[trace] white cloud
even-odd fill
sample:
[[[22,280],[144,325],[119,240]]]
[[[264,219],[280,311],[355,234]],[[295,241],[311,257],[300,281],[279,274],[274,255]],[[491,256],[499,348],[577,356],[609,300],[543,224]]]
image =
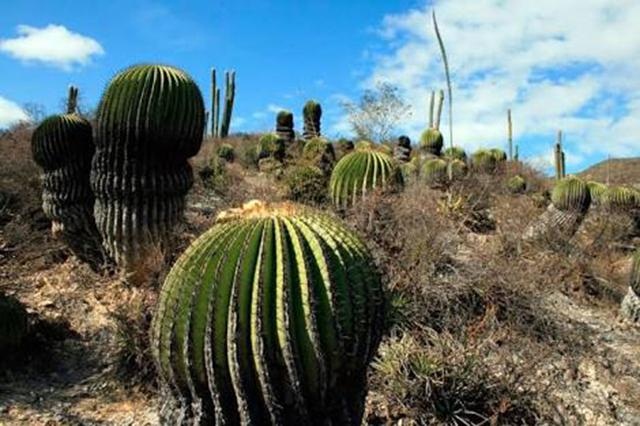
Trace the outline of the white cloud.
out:
[[[76,65],[80,66],[87,65],[93,56],[104,54],[104,50],[100,44],[92,38],[72,32],[63,26],[51,24],[43,28],[38,28],[26,25],[18,25],[17,30],[18,36],[10,39],[0,39],[0,51],[4,52],[17,59],[28,62],[39,62],[69,71]]]
[[[434,5],[452,70],[454,121],[454,142],[470,150],[483,146],[506,146],[506,109],[513,109],[515,138],[533,139],[534,143],[520,146],[521,154],[544,159],[553,143],[557,129],[562,128],[567,136],[567,163],[580,166],[590,158],[601,158],[609,154],[613,156],[640,154],[640,80],[636,77],[640,64],[640,32],[636,29],[640,18],[640,3],[636,0],[540,0],[533,2],[526,0],[436,0]],[[376,34],[388,45],[385,52],[370,55],[373,67],[362,88],[371,88],[379,81],[386,81],[398,86],[403,96],[413,108],[413,115],[400,129],[416,139],[426,124],[429,92],[446,86],[438,47],[431,19],[431,5],[425,2],[424,7],[385,17]],[[445,136],[447,132],[446,104],[442,120]],[[585,115],[584,108],[590,108],[599,113]],[[333,127],[344,128],[345,117]],[[616,117],[613,110],[624,111]]]
[[[28,120],[28,117],[24,110],[16,103],[5,98],[0,95],[0,128],[5,128],[20,121]]]
[[[281,111],[283,110],[287,110],[288,109],[279,105],[274,104],[270,104],[267,106],[267,110],[269,113],[273,113],[276,114]]]

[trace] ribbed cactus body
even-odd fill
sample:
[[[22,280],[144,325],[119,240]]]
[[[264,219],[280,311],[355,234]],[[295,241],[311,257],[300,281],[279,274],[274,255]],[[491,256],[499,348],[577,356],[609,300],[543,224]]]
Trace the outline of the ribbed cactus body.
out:
[[[321,123],[322,109],[320,104],[310,99],[305,105],[303,109],[303,138],[307,140],[321,136]]]
[[[294,117],[292,113],[288,111],[281,111],[277,114],[276,121],[276,133],[286,144],[290,144],[294,141],[295,137],[294,126]]]
[[[374,189],[393,189],[403,184],[402,176],[395,161],[391,156],[372,149],[357,150],[345,156],[338,162],[333,170],[330,181],[330,195],[335,206],[343,208],[354,204]]]
[[[454,159],[447,162],[447,172],[450,177],[454,180],[463,178],[468,173],[468,167],[465,161],[457,159]]]
[[[86,120],[75,113],[48,117],[37,127],[32,136],[32,152],[34,160],[43,170],[42,178],[43,184],[42,205],[46,216],[51,220],[53,232],[73,244],[78,243],[85,239],[92,240],[97,237],[93,215],[94,197],[90,185],[91,160],[94,153],[94,147],[91,124]]]
[[[438,129],[434,128],[429,128],[422,133],[420,140],[419,148],[423,153],[432,155],[436,156],[440,156],[443,145],[443,137],[441,133]]]
[[[497,161],[495,155],[489,150],[480,149],[473,153],[471,161],[473,168],[481,172],[486,173],[493,173],[496,169],[497,165]]]
[[[607,190],[607,186],[601,183],[593,181],[586,182],[590,195],[592,205],[601,205],[603,201],[604,195]]]
[[[128,68],[113,77],[102,98],[98,110],[98,124],[95,155],[93,159],[91,182],[96,197],[95,216],[106,250],[119,263],[126,264],[134,262],[143,257],[146,248],[163,242],[183,214],[185,196],[193,182],[193,173],[187,159],[197,153],[201,145],[204,122],[204,108],[202,96],[196,84],[186,73],[173,67],[156,65],[140,65]]]
[[[442,186],[446,184],[448,180],[448,165],[446,161],[438,158],[432,158],[434,159],[429,159],[424,162],[420,170],[420,176],[424,182],[431,187],[434,188]]]
[[[634,210],[640,209],[640,191],[633,188],[621,186],[615,186],[606,189],[602,196],[604,203],[609,210],[622,213],[629,213]]]
[[[503,162],[507,160],[507,156],[506,152],[500,149],[495,148],[488,150],[495,159],[497,163]]]
[[[559,181],[554,188],[551,194],[551,200],[554,206],[563,211],[572,211],[584,213],[588,210],[591,201],[589,189],[584,181],[576,177],[570,176]]]
[[[527,184],[524,178],[519,175],[517,175],[510,178],[507,182],[507,188],[511,193],[518,194],[525,192]]]
[[[383,318],[383,292],[373,261],[363,243],[335,218],[294,204],[271,205],[253,201],[240,208],[221,214],[213,228],[196,240],[178,260],[166,278],[152,327],[152,350],[163,379],[186,406],[195,407],[194,415],[202,414],[201,424],[310,424],[359,425],[363,411],[366,369],[379,343]]]
[[[467,157],[466,153],[463,148],[459,147],[447,147],[443,152],[443,157],[447,158],[448,159],[453,159],[460,160],[464,162],[466,162]]]
[[[23,305],[16,299],[0,292],[0,358],[8,353],[15,351],[20,345],[27,333],[28,327],[28,322],[27,313]]]

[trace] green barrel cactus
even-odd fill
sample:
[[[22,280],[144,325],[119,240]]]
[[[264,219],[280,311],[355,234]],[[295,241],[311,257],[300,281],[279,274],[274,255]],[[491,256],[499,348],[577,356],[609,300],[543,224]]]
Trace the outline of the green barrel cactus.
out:
[[[443,137],[441,133],[438,129],[434,128],[429,128],[423,132],[420,139],[419,149],[425,154],[440,156],[443,145]]]
[[[432,158],[425,161],[422,166],[419,173],[422,180],[428,185],[433,188],[441,187],[448,182],[448,164],[446,161],[439,158]]]
[[[601,183],[593,181],[587,182],[587,186],[589,190],[592,205],[600,205],[603,203],[604,195],[607,190],[607,186]]]
[[[521,175],[517,175],[512,177],[508,180],[506,186],[510,193],[517,194],[525,193],[527,185],[525,180]]]
[[[216,150],[216,153],[217,157],[222,159],[228,162],[233,162],[235,158],[235,152],[234,148],[231,144],[225,143],[221,143]]]
[[[503,162],[507,160],[507,156],[506,152],[502,150],[497,148],[495,148],[488,150],[495,159],[497,164],[498,163]]]
[[[615,186],[606,189],[602,196],[603,201],[607,209],[611,211],[623,213],[628,213],[634,210],[640,209],[640,191],[633,188],[622,186]]]
[[[635,323],[640,322],[640,249],[637,249],[633,255],[629,281],[629,288],[627,293],[622,302],[621,311],[622,316]]]
[[[258,160],[271,157],[281,162],[285,158],[286,150],[284,140],[280,138],[277,134],[271,133],[267,133],[262,135],[259,139],[258,144],[256,148],[256,153],[258,157]]]
[[[307,140],[321,136],[321,123],[322,109],[320,104],[310,99],[305,105],[303,109],[303,139]]]
[[[0,359],[5,355],[14,351],[19,348],[28,330],[28,318],[27,313],[24,307],[17,299],[0,292]]]
[[[152,352],[163,381],[199,424],[360,425],[366,391],[366,370],[379,344],[383,322],[383,289],[372,258],[362,241],[332,216],[292,203],[272,204],[254,201],[243,207],[220,214],[215,225],[193,243],[177,261],[165,280],[151,330]]]
[[[487,173],[494,173],[497,167],[497,162],[496,157],[490,150],[480,149],[473,153],[471,161],[473,168],[480,172]]]
[[[277,136],[281,139],[288,145],[292,143],[295,139],[294,124],[294,117],[292,112],[283,110],[283,111],[278,112],[276,119],[276,132]]]
[[[446,148],[443,152],[443,157],[453,160],[459,160],[465,162],[466,162],[467,158],[466,152],[465,152],[463,148],[454,146],[455,147],[450,147]]]
[[[551,194],[551,203],[541,217],[529,227],[525,233],[525,238],[529,239],[544,236],[559,236],[565,238],[569,238],[574,235],[582,222],[590,206],[591,202],[590,192],[586,183],[577,177],[569,176],[558,181]]]
[[[374,149],[375,149],[375,144],[372,142],[365,140],[360,140],[362,141],[358,141],[354,146],[355,151],[368,151]]]
[[[97,114],[96,151],[92,163],[91,186],[96,196],[95,217],[107,251],[121,266],[137,268],[146,259],[149,249],[163,244],[183,215],[186,194],[193,184],[193,171],[187,160],[198,152],[202,142],[205,112],[202,96],[197,85],[185,72],[169,66],[155,65],[136,65],[122,71],[111,80],[102,97]]]
[[[354,204],[360,199],[366,197],[367,193],[375,189],[395,189],[403,184],[402,175],[394,159],[388,155],[373,149],[358,149],[343,157],[336,165],[331,175],[330,182],[330,195],[335,207],[344,208]]]
[[[43,170],[42,177],[43,186],[42,205],[45,214],[52,222],[53,234],[61,237],[74,248],[93,241],[99,247],[99,239],[93,215],[94,197],[90,184],[91,163],[95,148],[92,135],[92,127],[87,120],[74,113],[48,117],[36,128],[32,136],[32,153],[34,160]]]

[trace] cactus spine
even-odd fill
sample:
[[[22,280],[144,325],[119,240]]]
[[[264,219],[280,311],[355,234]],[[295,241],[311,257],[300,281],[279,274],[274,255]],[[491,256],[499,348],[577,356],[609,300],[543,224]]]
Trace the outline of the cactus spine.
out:
[[[126,69],[115,76],[106,89],[99,106],[96,145],[91,176],[91,185],[96,196],[95,215],[105,248],[111,257],[127,268],[146,258],[147,250],[164,242],[174,226],[181,219],[184,208],[184,198],[193,183],[192,169],[187,160],[198,152],[202,141],[202,129],[204,125],[204,105],[200,91],[194,82],[186,73],[173,67],[157,65],[137,65]]]
[[[367,367],[378,346],[383,319],[383,290],[371,256],[362,241],[331,216],[293,203],[274,204],[252,201],[239,208],[220,214],[215,225],[192,244],[178,260],[166,278],[152,326],[152,351],[163,380],[180,400],[202,424],[323,424],[360,425],[363,410]]]
[[[305,105],[303,109],[303,140],[309,140],[321,136],[321,123],[322,109],[320,104],[313,100],[309,100]]]
[[[92,157],[94,153],[94,144],[90,122],[74,113],[48,117],[36,128],[32,136],[32,153],[34,160],[42,169],[43,192],[42,196],[44,213],[52,222],[52,231],[55,236],[60,236],[72,249],[78,255],[94,255],[100,245],[93,215],[94,197],[90,185],[90,173]]]

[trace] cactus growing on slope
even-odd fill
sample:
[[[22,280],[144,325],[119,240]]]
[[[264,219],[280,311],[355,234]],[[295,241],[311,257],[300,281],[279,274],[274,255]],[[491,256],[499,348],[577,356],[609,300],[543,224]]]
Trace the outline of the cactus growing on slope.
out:
[[[384,300],[382,286],[372,258],[362,241],[330,215],[291,203],[274,204],[252,201],[237,209],[221,213],[213,227],[193,243],[178,260],[166,278],[152,326],[152,351],[163,380],[200,424],[319,424],[360,425],[365,397],[367,367],[380,341]]]
[[[448,159],[455,159],[460,160],[466,163],[467,157],[466,153],[463,148],[455,146],[456,147],[450,147],[446,148],[443,152],[443,157],[444,157]]]
[[[496,170],[497,166],[497,158],[490,150],[480,149],[473,153],[471,160],[473,168],[481,172],[486,173],[492,173]]]
[[[146,258],[147,249],[164,242],[174,226],[182,217],[186,195],[193,182],[193,173],[187,159],[195,155],[201,146],[204,121],[204,106],[200,90],[192,79],[183,71],[169,66],[153,65],[136,65],[119,72],[111,81],[102,97],[98,110],[98,125],[96,139],[96,152],[93,159],[91,184],[96,196],[95,215],[105,248],[116,261],[127,268]]]
[[[591,197],[587,184],[579,178],[572,176],[559,180],[551,193],[551,203],[541,217],[526,230],[525,235],[525,239],[538,238],[543,236],[547,236],[557,235],[564,238],[569,238],[573,236],[582,222],[591,203]]]
[[[592,205],[601,205],[603,201],[604,195],[607,191],[607,186],[601,183],[593,181],[587,182],[587,186],[589,190]]]
[[[373,147],[365,148],[364,146],[346,155],[338,162],[333,170],[330,181],[330,195],[335,206],[343,208],[356,203],[360,198],[364,198],[369,192],[377,188],[382,189],[393,189],[403,184],[402,175],[395,161],[390,155],[377,151]]]
[[[303,140],[309,140],[321,136],[321,123],[322,109],[320,104],[310,99],[305,105],[303,109]]]
[[[420,170],[420,176],[425,183],[433,188],[442,187],[448,182],[448,164],[446,161],[439,158],[433,158],[425,161]]]
[[[278,112],[276,119],[276,127],[275,131],[279,138],[280,138],[284,141],[286,145],[290,145],[294,141],[295,137],[294,126],[294,118],[292,113],[288,111],[282,111]]]
[[[517,175],[510,178],[507,182],[507,188],[511,193],[516,194],[524,193],[526,189],[527,185],[525,180],[521,175]]]
[[[42,205],[46,216],[52,221],[52,231],[54,235],[59,236],[79,255],[92,254],[84,251],[86,247],[92,252],[99,247],[99,239],[93,216],[94,198],[90,185],[90,171],[94,147],[91,124],[75,113],[48,117],[36,128],[32,136],[32,153],[34,160],[43,170],[42,178],[43,184]]]

